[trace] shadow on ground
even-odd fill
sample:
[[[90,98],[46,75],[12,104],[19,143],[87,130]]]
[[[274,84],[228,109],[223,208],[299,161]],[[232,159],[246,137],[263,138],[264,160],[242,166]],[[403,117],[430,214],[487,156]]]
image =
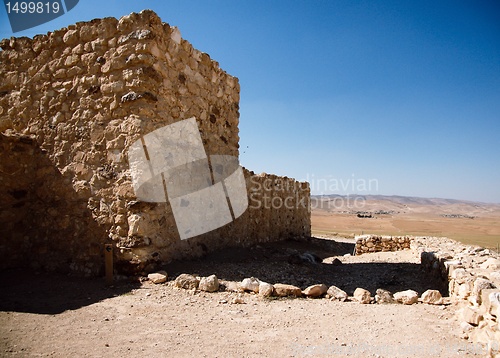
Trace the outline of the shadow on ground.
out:
[[[444,296],[448,296],[447,284],[436,278],[431,276],[423,270],[420,264],[404,262],[394,263],[379,262],[363,263],[348,263],[337,265],[326,263],[314,263],[296,259],[307,252],[322,259],[338,256],[341,262],[344,254],[352,254],[354,249],[354,243],[341,242],[325,239],[311,238],[307,241],[288,241],[262,244],[249,248],[239,248],[227,249],[212,253],[199,260],[174,262],[164,267],[172,279],[182,273],[189,273],[201,276],[206,276],[214,274],[220,279],[231,281],[240,281],[246,277],[256,277],[263,281],[271,283],[285,283],[295,285],[303,289],[313,284],[322,283],[328,286],[334,285],[344,290],[351,295],[358,286],[364,288],[375,294],[376,289],[381,288],[394,292],[411,289],[421,293],[428,289],[438,289]]]
[[[79,277],[72,277],[65,275],[40,273],[35,275],[32,271],[14,270],[7,270],[0,273],[0,311],[10,311],[43,314],[57,314],[69,310],[74,310],[95,303],[104,299],[124,294],[141,285],[138,281],[126,281],[118,282],[110,287],[106,286],[103,278],[86,279]]]

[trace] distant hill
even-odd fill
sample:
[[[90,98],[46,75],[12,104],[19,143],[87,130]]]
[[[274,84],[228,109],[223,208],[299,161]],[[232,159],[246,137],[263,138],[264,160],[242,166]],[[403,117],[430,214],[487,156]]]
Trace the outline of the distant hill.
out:
[[[370,212],[372,213],[381,212],[397,214],[402,213],[430,213],[448,215],[454,215],[475,216],[490,213],[500,210],[500,204],[485,203],[453,199],[413,197],[378,195],[340,195],[332,194],[330,195],[312,195],[311,197],[313,210],[341,213],[356,212]]]

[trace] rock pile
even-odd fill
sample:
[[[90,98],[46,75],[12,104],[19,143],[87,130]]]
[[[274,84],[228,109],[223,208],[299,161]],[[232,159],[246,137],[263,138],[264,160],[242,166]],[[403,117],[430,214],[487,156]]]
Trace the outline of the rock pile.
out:
[[[460,308],[457,312],[457,317],[461,322],[460,326],[464,333],[464,338],[468,338],[475,343],[488,344],[489,346],[496,345],[500,342],[500,331],[499,326],[500,312],[498,308],[500,304],[500,260],[499,255],[491,250],[475,246],[465,245],[446,238],[415,238],[412,242],[412,249],[420,253],[422,267],[433,274],[448,282],[450,300]],[[422,297],[422,300],[431,301],[438,300],[438,296],[430,296]]]

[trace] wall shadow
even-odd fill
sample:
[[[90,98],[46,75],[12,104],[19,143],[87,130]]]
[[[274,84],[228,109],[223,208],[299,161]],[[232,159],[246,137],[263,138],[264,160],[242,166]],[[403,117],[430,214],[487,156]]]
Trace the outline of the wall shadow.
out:
[[[433,277],[417,263],[388,263],[384,262],[335,264],[325,263],[313,263],[300,258],[315,256],[321,259],[336,256],[342,261],[342,255],[354,252],[354,244],[323,239],[313,238],[307,241],[287,241],[256,245],[250,248],[226,249],[209,254],[202,259],[196,260],[174,262],[164,267],[170,277],[174,278],[181,273],[188,273],[204,276],[214,274],[220,279],[232,281],[240,281],[246,277],[256,277],[263,281],[271,283],[283,283],[295,285],[303,289],[314,284],[322,283],[328,286],[334,285],[344,290],[351,295],[357,287],[367,288],[373,295],[380,288],[395,292],[410,289],[422,293],[428,289],[438,289],[443,296],[448,296],[448,285],[437,277]]]
[[[93,278],[71,277],[66,275],[42,273],[35,274],[31,271],[14,269],[0,272],[0,307],[0,311],[9,311],[42,314],[58,314],[68,310],[74,310],[113,297],[127,293],[136,288],[140,288],[140,282],[136,280],[123,281],[115,282],[113,286],[106,286],[104,278]]]

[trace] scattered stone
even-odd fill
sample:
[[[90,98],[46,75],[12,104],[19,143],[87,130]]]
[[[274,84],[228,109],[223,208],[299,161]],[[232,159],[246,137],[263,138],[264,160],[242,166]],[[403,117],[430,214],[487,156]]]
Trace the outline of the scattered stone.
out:
[[[363,304],[367,304],[371,303],[372,298],[370,292],[362,288],[356,288],[353,295],[354,300],[355,300]]]
[[[231,301],[232,304],[244,304],[246,303],[241,295],[237,295],[239,296],[233,298]]]
[[[259,287],[258,291],[260,296],[265,297],[270,297],[273,295],[274,291],[274,287],[273,285],[266,282],[262,282],[262,280],[259,285]]]
[[[331,300],[346,301],[348,298],[348,296],[346,292],[335,286],[330,286],[327,291],[327,295],[329,296]]]
[[[306,296],[315,298],[320,297],[326,294],[328,290],[327,286],[323,284],[318,284],[307,287],[304,291],[303,289],[302,293]]]
[[[437,305],[442,304],[443,301],[441,293],[437,290],[433,290],[429,289],[422,294],[421,299],[422,302],[428,304],[432,304]]]
[[[167,273],[164,271],[158,271],[160,272],[152,273],[148,274],[148,278],[152,283],[157,284],[163,283],[166,282],[167,278]]]
[[[289,296],[300,297],[302,296],[302,292],[300,288],[292,285],[287,284],[283,284],[277,283],[278,284],[274,284],[274,289],[276,296],[281,297],[285,297]]]
[[[211,276],[201,278],[198,288],[202,291],[210,292],[214,292],[218,291],[219,287],[219,283],[218,278],[214,275],[209,275]]]
[[[251,291],[257,293],[259,292],[259,288],[260,282],[257,278],[252,277],[243,279],[240,284],[241,288],[246,291]]]
[[[462,311],[462,317],[464,321],[474,326],[477,326],[483,319],[483,315],[478,312],[477,311],[477,310],[471,307],[464,307]]]
[[[198,288],[199,284],[199,280],[195,277],[189,274],[181,274],[175,279],[174,284],[175,287],[186,289],[194,289]]]
[[[383,289],[377,289],[375,297],[375,301],[380,304],[389,303],[397,303],[397,302],[394,298],[392,293],[390,291]]]
[[[394,299],[398,302],[408,305],[411,305],[417,303],[418,301],[419,296],[417,292],[413,290],[407,290],[405,291],[401,291],[394,294]]]

